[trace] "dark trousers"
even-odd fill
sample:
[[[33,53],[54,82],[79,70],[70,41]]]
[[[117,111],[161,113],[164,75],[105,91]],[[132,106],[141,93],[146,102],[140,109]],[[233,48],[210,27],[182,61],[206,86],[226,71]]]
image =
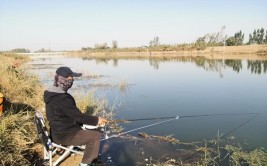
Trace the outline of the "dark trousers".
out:
[[[54,142],[63,145],[72,145],[77,146],[86,145],[85,151],[84,154],[82,161],[82,163],[89,164],[91,164],[93,160],[97,158],[99,151],[100,141],[101,137],[101,133],[97,131],[91,130],[80,130],[77,132],[65,134],[52,134],[52,138]]]

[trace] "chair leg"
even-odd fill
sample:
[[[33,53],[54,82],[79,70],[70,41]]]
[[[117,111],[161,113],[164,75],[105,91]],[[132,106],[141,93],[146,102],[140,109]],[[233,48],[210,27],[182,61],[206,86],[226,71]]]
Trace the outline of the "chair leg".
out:
[[[63,160],[69,155],[71,151],[69,150],[72,150],[74,146],[70,146],[68,150],[64,150],[66,151],[54,162],[53,166],[55,166],[61,162]]]
[[[45,147],[44,148],[43,153],[44,151],[43,155],[44,153],[44,160],[48,160],[49,158],[48,152],[47,151]]]
[[[54,156],[57,152],[58,148],[55,148],[52,152],[52,156]]]
[[[49,162],[50,166],[53,166],[52,161],[52,151],[50,149],[49,154]]]

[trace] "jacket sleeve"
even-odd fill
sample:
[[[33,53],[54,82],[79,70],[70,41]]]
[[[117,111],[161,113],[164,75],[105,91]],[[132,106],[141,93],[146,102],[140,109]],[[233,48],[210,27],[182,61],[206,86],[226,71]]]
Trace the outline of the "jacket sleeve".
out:
[[[60,103],[62,107],[64,114],[72,118],[76,121],[83,124],[94,125],[94,126],[98,124],[98,117],[89,115],[83,113],[78,109],[72,96],[70,95],[66,95],[62,101],[62,103]]]

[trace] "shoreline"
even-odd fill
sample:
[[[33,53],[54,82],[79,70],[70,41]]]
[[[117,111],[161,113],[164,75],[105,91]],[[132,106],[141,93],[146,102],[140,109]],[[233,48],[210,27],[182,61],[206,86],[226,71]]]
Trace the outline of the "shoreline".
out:
[[[86,58],[117,59],[140,59],[144,58],[149,59],[167,59],[192,58],[197,58],[202,57],[208,59],[217,59],[219,60],[224,59],[243,60],[247,59],[248,60],[267,60],[267,45],[248,45],[244,46],[225,46],[209,47],[204,50],[200,50],[178,51],[148,51],[150,50],[140,52],[134,51],[121,51],[107,50],[102,52],[82,51],[70,51],[65,54],[68,56],[77,56]]]

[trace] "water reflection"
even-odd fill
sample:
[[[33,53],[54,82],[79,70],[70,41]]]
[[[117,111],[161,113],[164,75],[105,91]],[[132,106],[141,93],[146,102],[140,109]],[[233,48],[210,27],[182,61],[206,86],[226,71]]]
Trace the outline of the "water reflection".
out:
[[[242,61],[246,61],[244,60],[229,60],[231,59],[221,60],[207,59],[203,57],[182,57],[173,59],[167,58],[161,57],[163,58],[153,58],[147,57],[149,58],[138,58],[138,60],[148,60],[150,65],[156,70],[158,70],[160,66],[160,63],[167,62],[189,62],[193,63],[198,67],[200,67],[208,71],[214,71],[219,72],[221,77],[223,77],[222,70],[222,69],[229,68],[238,73],[242,70],[243,64],[242,66]],[[247,69],[251,71],[251,73],[256,74],[266,74],[267,70],[267,60],[246,60],[247,62]],[[108,62],[112,60],[113,62],[113,66],[116,67],[118,66],[119,62],[119,58],[106,58],[100,57],[102,58],[83,58],[83,60],[95,60],[96,64],[108,64]],[[120,60],[126,60],[123,58],[121,58]],[[126,59],[128,60],[133,60],[131,59]]]
[[[230,67],[234,70],[232,71],[236,71],[238,74],[242,68],[242,61],[240,60],[225,60],[224,64],[229,67]]]
[[[149,59],[149,63],[152,67],[153,66],[154,69],[158,70],[159,69],[159,65],[161,61],[153,59]]]
[[[254,61],[248,61],[248,63],[247,68],[251,70],[251,73],[260,74],[261,74],[262,70],[265,74],[267,70],[267,61],[262,61],[256,60]]]

